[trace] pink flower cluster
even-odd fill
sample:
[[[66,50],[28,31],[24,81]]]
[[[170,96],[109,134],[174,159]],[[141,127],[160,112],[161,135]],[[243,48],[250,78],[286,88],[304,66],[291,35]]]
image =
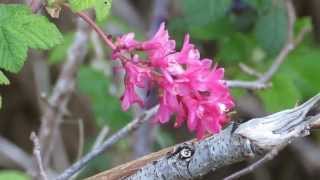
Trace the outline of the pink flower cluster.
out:
[[[113,59],[120,59],[126,72],[125,79],[125,91],[121,99],[123,109],[127,110],[133,103],[137,103],[143,107],[144,102],[135,91],[137,87],[148,89],[153,85],[159,86],[159,100],[160,106],[155,118],[155,122],[165,123],[169,121],[172,115],[176,116],[175,127],[180,127],[186,120],[189,131],[196,131],[197,137],[202,138],[206,132],[212,133],[216,133],[220,131],[222,127],[229,119],[227,114],[234,106],[234,102],[224,81],[223,82],[224,69],[216,66],[212,66],[212,59],[200,59],[200,53],[189,40],[189,35],[185,36],[183,46],[180,51],[176,51],[175,46],[175,41],[170,39],[167,31],[163,23],[158,31],[153,38],[147,41],[141,42],[134,39],[134,34],[130,33],[122,36],[116,40],[116,48],[113,52]],[[136,52],[145,52],[146,58],[140,57]]]

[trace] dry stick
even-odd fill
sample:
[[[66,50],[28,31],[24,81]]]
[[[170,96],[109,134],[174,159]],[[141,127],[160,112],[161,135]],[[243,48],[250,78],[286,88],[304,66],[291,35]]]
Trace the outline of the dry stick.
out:
[[[41,155],[41,149],[38,137],[36,135],[34,132],[32,132],[30,138],[33,142],[34,146],[33,153],[37,163],[39,171],[39,174],[42,180],[48,180],[47,174],[46,173],[44,169],[43,163]]]
[[[309,135],[310,129],[316,128],[320,123],[320,93],[299,106],[290,109],[284,110],[268,116],[259,118],[255,118],[240,125],[236,129],[231,125],[218,134],[211,136],[199,141],[187,142],[153,153],[134,161],[118,166],[89,178],[91,180],[99,180],[106,179],[111,180],[126,179],[130,180],[145,179],[155,180],[158,179],[191,179],[198,178],[209,172],[213,172],[222,167],[241,161],[246,160],[270,151],[289,142],[293,139]]]
[[[44,111],[44,113],[41,119],[41,125],[39,135],[40,143],[43,149],[43,153],[44,167],[46,168],[48,164],[53,146],[55,134],[59,133],[59,129],[63,116],[66,112],[67,104],[74,90],[75,82],[75,78],[79,67],[82,62],[83,61],[87,51],[87,45],[89,29],[87,25],[83,21],[79,19],[76,32],[75,39],[68,52],[68,56],[65,64],[64,64],[58,79],[56,83],[51,96],[48,101],[48,107]]]
[[[7,159],[9,159],[16,165],[27,171],[34,171],[33,168],[32,157],[24,151],[19,147],[13,143],[1,136],[0,137],[0,152],[1,156],[3,156]]]
[[[93,149],[97,149],[104,141],[104,140],[108,134],[110,129],[109,128],[108,126],[104,126],[98,135],[96,139],[92,148]]]
[[[287,33],[288,35],[286,44],[284,46],[278,55],[275,59],[273,63],[270,67],[258,80],[254,81],[247,81],[231,80],[227,81],[227,85],[230,87],[239,88],[256,89],[260,89],[268,87],[271,85],[269,82],[274,74],[278,71],[279,68],[287,57],[303,39],[306,33],[310,32],[312,30],[309,28],[303,28],[299,33],[295,40],[293,35],[294,29],[294,25],[296,17],[295,15],[295,11],[291,1],[290,0],[286,0],[286,7],[288,15],[288,24]]]
[[[142,124],[146,122],[157,112],[158,106],[156,106],[145,112],[142,115],[136,118],[132,121],[129,124],[118,131],[102,143],[98,148],[94,149],[70,167],[67,169],[60,175],[55,179],[58,180],[66,180],[76,173],[88,164],[89,160],[90,161],[101,154],[107,149],[124,137],[128,135],[131,131],[133,131],[139,127]]]

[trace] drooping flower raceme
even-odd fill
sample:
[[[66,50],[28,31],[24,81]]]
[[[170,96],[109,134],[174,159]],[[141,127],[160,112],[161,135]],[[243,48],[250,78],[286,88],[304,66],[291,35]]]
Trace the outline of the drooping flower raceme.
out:
[[[133,103],[137,103],[141,106],[145,105],[143,101],[136,92],[136,88],[143,88],[147,90],[156,84],[159,88],[158,93],[160,106],[154,120],[160,123],[167,123],[172,115],[176,116],[175,127],[179,127],[186,121],[189,130],[196,132],[198,138],[202,138],[207,133],[216,133],[220,131],[222,127],[229,119],[227,113],[234,107],[234,103],[229,91],[223,79],[224,73],[224,69],[212,64],[212,59],[200,59],[200,53],[189,40],[189,35],[186,35],[184,41],[182,49],[178,52],[175,47],[175,41],[170,39],[168,32],[163,23],[158,31],[151,40],[140,42],[135,40],[133,32],[118,38],[115,43],[117,48],[113,51],[112,58],[121,60],[124,69],[126,73],[125,78],[125,91],[121,99],[122,109],[127,110]],[[147,57],[141,58],[136,52],[144,52]]]

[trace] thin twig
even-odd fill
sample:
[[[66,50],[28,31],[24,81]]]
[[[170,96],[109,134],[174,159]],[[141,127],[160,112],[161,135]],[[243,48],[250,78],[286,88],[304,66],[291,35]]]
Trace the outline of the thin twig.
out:
[[[231,80],[226,82],[229,87],[234,88],[260,89],[270,86],[270,83],[268,83],[276,72],[286,59],[288,55],[292,52],[303,39],[306,34],[307,33],[311,31],[311,29],[309,28],[303,28],[299,33],[295,39],[293,34],[294,30],[294,26],[296,17],[294,8],[292,3],[291,0],[286,0],[285,5],[287,10],[288,22],[287,35],[288,35],[286,44],[284,46],[281,50],[268,70],[257,80],[253,81],[249,81]]]
[[[108,134],[110,129],[109,128],[108,126],[104,126],[98,135],[96,139],[92,148],[93,149],[97,149],[104,141],[104,140]]]
[[[93,150],[94,149],[99,148],[104,141],[104,140],[106,137],[109,131],[109,128],[106,126],[104,126],[97,137],[94,143],[94,144],[91,149]],[[72,175],[71,179],[76,179],[78,175],[82,172],[82,169],[81,169],[78,171],[73,175]],[[81,157],[76,160],[78,161]]]
[[[53,89],[52,94],[48,100],[48,105],[45,109],[43,115],[41,119],[41,125],[40,129],[39,136],[40,143],[43,149],[43,153],[44,167],[46,168],[50,158],[53,147],[55,135],[59,133],[59,128],[63,117],[66,111],[69,100],[74,90],[75,82],[75,78],[79,67],[82,62],[83,61],[87,51],[87,45],[89,30],[88,26],[81,20],[79,18],[75,39],[68,52],[68,56],[65,64],[64,64],[58,79]]]
[[[102,143],[98,148],[94,149],[74,164],[63,172],[63,173],[56,178],[56,180],[66,180],[83,168],[88,164],[88,162],[95,158],[101,154],[107,149],[117,142],[121,139],[125,137],[132,131],[136,129],[142,124],[146,122],[157,112],[158,106],[156,106],[145,112],[142,115],[136,118],[127,125],[118,131]]]
[[[250,173],[252,172],[263,165],[267,162],[273,159],[277,156],[279,152],[287,146],[288,142],[286,142],[276,147],[269,152],[260,159],[249,166],[241,170],[236,172],[225,178],[223,179],[226,180],[232,180],[240,178],[240,177]]]
[[[34,146],[33,153],[37,163],[39,172],[38,172],[41,178],[41,179],[45,180],[49,180],[48,179],[47,175],[44,169],[41,153],[41,149],[38,137],[36,135],[34,132],[32,132],[30,138],[33,142]]]
[[[75,14],[85,21],[93,30],[97,32],[97,33],[102,39],[105,43],[107,45],[113,50],[117,49],[116,48],[116,47],[110,39],[109,35],[108,35],[93,21],[86,13],[82,12],[76,12]],[[70,9],[69,5],[68,4],[64,4],[64,8],[65,7],[69,9]]]
[[[24,151],[19,147],[5,138],[1,136],[0,137],[0,152],[1,156],[5,156],[5,159],[10,159],[10,161],[27,171],[35,171],[31,168],[33,167],[32,158],[31,156]],[[1,164],[2,166],[2,163]]]
[[[310,132],[320,120],[320,93],[299,106],[290,109],[284,110],[268,116],[253,119],[241,124],[234,130],[234,126],[230,125],[219,133],[197,141],[192,141],[186,142],[152,153],[137,160],[132,161],[116,167],[88,178],[88,180],[100,180],[104,179],[113,180],[124,179],[128,180],[147,179],[196,179],[210,172],[214,172],[222,167],[242,161],[254,158],[256,156],[272,151],[276,147],[280,149],[279,147],[297,138],[309,135]],[[190,156],[185,156],[184,150],[191,151]]]
[[[243,63],[240,63],[239,66],[242,71],[251,76],[255,76],[255,77],[259,78],[263,75],[262,74],[254,69]]]

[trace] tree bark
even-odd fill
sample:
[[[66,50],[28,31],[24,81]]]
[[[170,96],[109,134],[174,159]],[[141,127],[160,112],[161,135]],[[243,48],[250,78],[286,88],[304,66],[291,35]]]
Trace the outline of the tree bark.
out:
[[[290,143],[293,139],[309,135],[309,129],[318,127],[320,122],[320,93],[303,104],[299,106],[264,117],[253,119],[242,124],[237,127],[235,124],[229,126],[220,133],[199,141],[195,140],[180,144],[174,147],[166,149],[156,153],[153,153],[142,158],[114,168],[108,171],[103,172],[88,179],[91,180],[97,180],[106,179],[110,180],[117,179],[126,179],[130,180],[145,179],[151,180],[162,179],[168,180],[179,179],[194,179],[202,176],[221,167],[225,166],[266,153],[285,144]]]

